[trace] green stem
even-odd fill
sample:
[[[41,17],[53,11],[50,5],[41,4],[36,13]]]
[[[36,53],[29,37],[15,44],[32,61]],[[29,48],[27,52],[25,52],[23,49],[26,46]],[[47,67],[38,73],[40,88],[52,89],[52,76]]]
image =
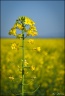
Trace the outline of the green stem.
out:
[[[22,43],[22,96],[24,96],[24,31],[22,29],[22,36],[23,34]]]

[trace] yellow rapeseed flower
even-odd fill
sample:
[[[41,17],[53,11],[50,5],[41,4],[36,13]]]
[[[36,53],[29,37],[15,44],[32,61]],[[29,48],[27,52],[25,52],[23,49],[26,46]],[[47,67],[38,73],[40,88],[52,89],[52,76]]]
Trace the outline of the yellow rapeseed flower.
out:
[[[37,52],[40,52],[42,50],[40,49],[42,48],[38,47],[36,48]]]
[[[16,36],[16,30],[17,29],[13,28],[9,31],[9,35],[13,35]]]
[[[22,38],[22,34],[17,34],[16,37],[20,39]]]
[[[18,48],[18,47],[16,43],[12,43],[11,47],[13,50],[17,50]]]
[[[23,28],[22,24],[16,23],[18,24],[16,24],[18,29],[22,30]]]
[[[24,23],[31,26],[31,25],[35,24],[34,21],[33,22],[30,18],[26,17],[25,18],[25,22]]]
[[[18,39],[20,35],[17,35],[16,33],[16,29],[23,30],[24,30],[25,33],[26,31],[26,36],[36,36],[37,34],[37,30],[35,26],[35,22],[29,18],[25,16],[21,16],[23,17],[19,17],[17,21],[16,19],[16,22],[12,28],[11,29],[9,33],[9,35],[13,35],[18,37]]]
[[[35,23],[32,19],[31,21],[31,25],[35,25]]]
[[[28,65],[28,63],[25,59],[24,65],[25,64],[26,67]]]
[[[37,32],[34,32],[30,30],[27,31],[27,36],[36,36],[37,34]]]
[[[39,33],[35,32],[31,32],[33,33],[30,35],[35,36]]]
[[[31,69],[33,72],[35,69],[35,68],[32,64]]]
[[[28,24],[26,25],[30,24],[30,20],[27,18],[25,18],[25,24]]]
[[[30,36],[32,34],[31,30],[28,30],[27,32],[27,36]]]
[[[33,44],[34,42],[34,40],[33,39],[29,39],[28,42],[28,43]]]
[[[36,27],[33,25],[31,27],[30,25],[30,30],[35,31],[37,31]]]
[[[14,77],[10,76],[9,78],[10,80],[14,80]]]

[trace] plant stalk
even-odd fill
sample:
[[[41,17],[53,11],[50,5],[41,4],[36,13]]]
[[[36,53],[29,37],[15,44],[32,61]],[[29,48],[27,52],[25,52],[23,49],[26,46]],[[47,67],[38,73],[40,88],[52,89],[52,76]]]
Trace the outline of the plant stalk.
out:
[[[22,30],[22,37],[23,35],[22,42],[22,96],[24,96],[24,30]]]

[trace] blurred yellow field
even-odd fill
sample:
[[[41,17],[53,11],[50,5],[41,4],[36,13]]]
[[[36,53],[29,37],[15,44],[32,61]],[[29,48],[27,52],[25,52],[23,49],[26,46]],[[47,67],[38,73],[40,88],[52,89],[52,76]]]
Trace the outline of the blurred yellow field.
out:
[[[25,66],[30,66],[30,68],[25,69],[25,83],[29,84],[30,85],[25,85],[25,96],[53,96],[55,94],[57,96],[59,93],[60,95],[58,96],[64,96],[64,49],[64,39],[57,39],[59,38],[53,39],[44,39],[40,38],[39,40],[38,38],[33,40],[35,41],[32,43],[30,43],[28,39],[25,39],[25,56]],[[5,96],[22,96],[20,95],[14,95],[17,94],[21,94],[22,74],[21,69],[22,71],[22,41],[18,39],[3,39],[5,38],[1,39],[1,96],[3,96],[5,93]],[[16,43],[17,47],[17,49],[15,49],[11,47],[12,43]],[[39,86],[39,89],[34,93],[33,94],[29,92],[35,91],[34,90]],[[29,79],[32,78],[34,79]]]

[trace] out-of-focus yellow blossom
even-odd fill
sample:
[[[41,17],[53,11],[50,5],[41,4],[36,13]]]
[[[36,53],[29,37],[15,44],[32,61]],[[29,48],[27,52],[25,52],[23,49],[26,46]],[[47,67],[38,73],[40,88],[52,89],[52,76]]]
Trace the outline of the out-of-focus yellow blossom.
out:
[[[32,64],[31,69],[33,72],[35,69],[35,68]]]
[[[18,67],[19,68],[20,68],[19,64]]]
[[[50,79],[47,80],[49,81],[47,82],[52,83],[52,80]]]
[[[40,52],[42,50],[40,49],[42,48],[38,47],[36,48],[37,52]]]
[[[41,50],[41,48],[39,47],[35,48],[32,49],[35,50],[38,52],[42,51]]]
[[[13,61],[13,55],[11,51],[9,51],[7,52],[6,61],[8,62]]]
[[[33,76],[33,79],[36,79],[36,76]]]
[[[65,74],[64,73],[64,70],[63,70],[58,73],[61,75]]]
[[[36,50],[36,48],[33,48],[33,50]]]
[[[9,74],[12,74],[13,72],[10,68],[8,71]]]
[[[48,54],[45,50],[43,53],[46,57]]]
[[[26,71],[25,74],[28,75],[30,73]]]
[[[22,76],[18,77],[21,79],[22,79]]]
[[[48,83],[45,82],[43,85],[45,88],[48,87]]]
[[[24,63],[26,67],[28,64],[28,63],[25,59]]]
[[[57,88],[53,88],[53,91],[57,91]]]
[[[41,67],[44,63],[44,61],[41,57],[41,59],[39,59],[39,61],[41,65]]]
[[[50,58],[52,60],[56,59],[55,58],[55,56],[51,55]]]
[[[16,43],[12,43],[11,48],[15,50],[19,49],[18,48],[18,47]]]
[[[16,37],[20,39],[22,38],[22,34],[17,34]]]
[[[13,35],[16,36],[16,30],[17,29],[13,28],[9,31],[9,35]]]
[[[10,80],[14,80],[14,77],[10,76],[12,77],[9,77]]]
[[[62,78],[60,77],[55,80],[58,81],[62,80]]]
[[[34,40],[33,39],[29,39],[28,42],[28,43],[33,44],[34,42]]]
[[[47,69],[53,69],[54,66],[52,65],[48,66],[47,65]]]

